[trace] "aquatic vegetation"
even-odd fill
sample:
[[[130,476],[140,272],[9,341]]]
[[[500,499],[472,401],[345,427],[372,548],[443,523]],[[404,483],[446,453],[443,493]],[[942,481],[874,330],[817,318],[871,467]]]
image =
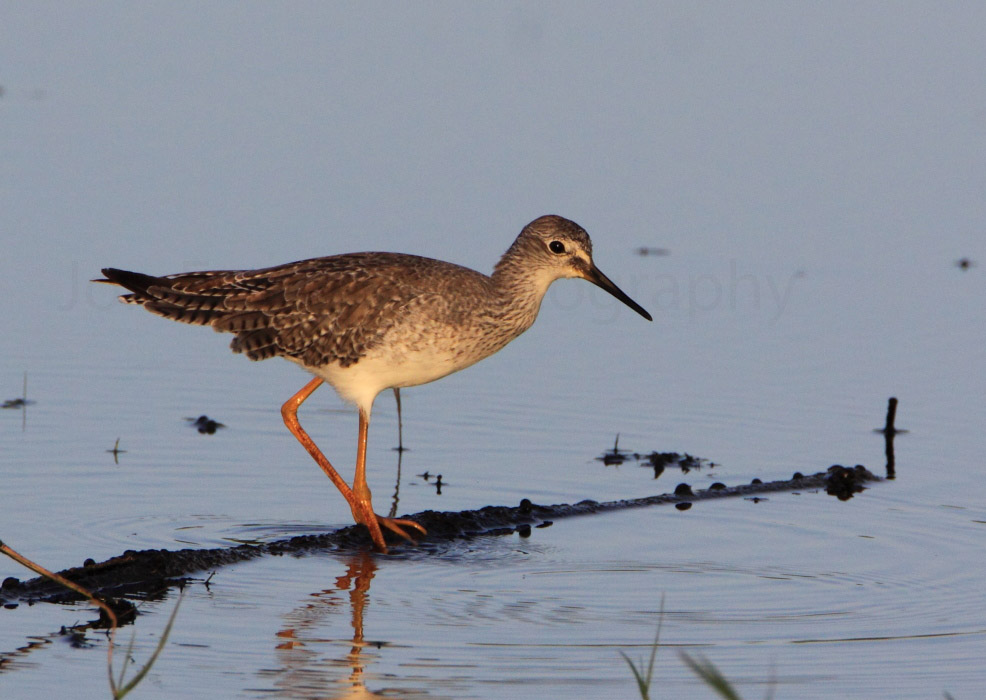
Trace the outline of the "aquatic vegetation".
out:
[[[619,652],[630,668],[636,681],[642,700],[650,700],[650,686],[652,681],[654,665],[660,640],[661,628],[663,623],[664,611],[664,595],[662,594],[657,630],[646,669],[644,669],[642,660],[641,660],[639,669],[634,663],[623,651]]]
[[[33,571],[86,598],[100,609],[100,618],[97,623],[85,626],[108,626],[107,669],[111,695],[116,700],[123,698],[140,683],[153,666],[167,642],[181,602],[182,593],[179,597],[155,649],[148,660],[129,681],[125,678],[128,665],[132,662],[132,655],[136,634],[135,630],[127,647],[118,677],[114,679],[113,664],[113,655],[115,644],[115,634],[119,625],[119,617],[118,612],[130,619],[137,613],[129,602],[127,606],[113,605],[101,599],[86,589],[61,575],[51,571],[22,555],[0,541],[0,552]]]

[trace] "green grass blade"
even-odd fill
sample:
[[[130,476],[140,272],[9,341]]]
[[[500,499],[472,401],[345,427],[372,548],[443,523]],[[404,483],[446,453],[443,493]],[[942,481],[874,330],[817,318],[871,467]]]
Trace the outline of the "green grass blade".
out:
[[[141,682],[156,661],[166,644],[181,603],[184,591],[181,592],[178,599],[166,625],[157,646],[145,665],[141,668],[135,676],[123,686],[118,689],[114,690],[114,699],[119,700],[125,696],[135,687]]]
[[[659,612],[659,620],[655,639],[651,647],[651,652],[645,673],[642,661],[639,669],[627,655],[621,651],[619,652],[630,668],[638,685],[638,689],[640,693],[642,700],[649,700],[649,689],[652,682],[654,665],[659,644],[664,614],[664,610],[665,596],[662,594]]]
[[[642,700],[649,700],[649,691],[650,679],[644,677],[633,662],[623,651],[619,652],[630,668],[637,683]]]
[[[132,632],[130,640],[126,649],[119,673],[118,679],[114,682],[112,676],[112,669],[110,669],[110,678],[111,690],[116,698],[120,686],[124,685],[124,680],[127,668],[132,659],[132,654],[136,639],[136,627]],[[113,643],[111,639],[110,643]]]
[[[719,696],[728,700],[742,700],[738,693],[729,682],[712,662],[702,657],[696,659],[684,652],[680,652],[680,656],[693,672],[708,686],[714,690]]]

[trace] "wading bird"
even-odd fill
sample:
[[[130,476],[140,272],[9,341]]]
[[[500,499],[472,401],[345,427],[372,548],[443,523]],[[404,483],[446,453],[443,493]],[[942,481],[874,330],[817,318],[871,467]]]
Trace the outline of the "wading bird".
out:
[[[257,361],[281,355],[316,376],[282,405],[281,412],[286,425],[348,501],[356,522],[367,526],[376,549],[385,553],[384,528],[411,541],[410,529],[426,534],[424,527],[411,520],[380,516],[374,512],[365,473],[366,440],[373,401],[380,391],[425,384],[467,367],[497,352],[533,324],[548,286],[559,278],[583,278],[604,289],[648,320],[652,317],[594,266],[590,236],[575,222],[554,215],[539,217],[524,228],[489,275],[447,262],[412,255],[378,252],[346,254],[312,259],[256,270],[188,272],[158,277],[111,268],[101,270],[106,278],[94,281],[118,284],[131,292],[119,298],[166,318],[234,334],[231,349]],[[349,486],[302,428],[297,417],[297,409],[324,381],[332,385],[342,398],[356,404],[360,416],[354,484]]]

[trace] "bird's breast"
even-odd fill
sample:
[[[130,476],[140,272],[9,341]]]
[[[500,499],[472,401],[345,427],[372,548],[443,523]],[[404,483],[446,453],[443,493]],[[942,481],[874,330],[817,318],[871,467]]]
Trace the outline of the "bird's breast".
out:
[[[523,329],[486,328],[482,323],[454,326],[428,323],[404,326],[397,325],[354,363],[344,367],[337,363],[309,369],[330,383],[343,398],[365,408],[369,407],[377,393],[388,388],[414,386],[431,382],[467,367],[495,353],[520,333]]]

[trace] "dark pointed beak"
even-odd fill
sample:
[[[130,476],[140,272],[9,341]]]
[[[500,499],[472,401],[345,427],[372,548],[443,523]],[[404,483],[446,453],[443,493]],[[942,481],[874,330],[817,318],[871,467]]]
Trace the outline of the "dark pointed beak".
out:
[[[649,321],[653,320],[650,314],[621,290],[593,264],[589,268],[585,274],[585,279],[603,289],[628,306]]]

